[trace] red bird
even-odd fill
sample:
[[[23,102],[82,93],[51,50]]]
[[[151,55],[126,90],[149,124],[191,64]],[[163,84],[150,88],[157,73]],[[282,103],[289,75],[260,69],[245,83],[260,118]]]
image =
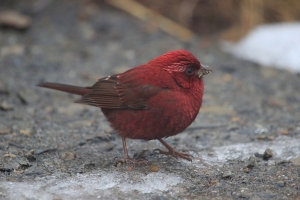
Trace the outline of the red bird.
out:
[[[138,161],[131,160],[128,154],[126,143],[126,138],[135,139],[153,140],[157,138],[168,150],[167,152],[159,150],[160,153],[172,156],[176,158],[180,157],[187,160],[192,161],[192,156],[188,154],[177,152],[162,139],[183,132],[195,119],[201,107],[204,87],[203,76],[213,71],[208,67],[203,65],[189,52],[185,50],[175,50],[162,55],[152,60],[147,63],[131,69],[123,73],[101,78],[92,87],[82,87],[53,83],[44,83],[38,84],[38,86],[62,91],[83,96],[74,102],[102,108],[101,109],[110,123],[112,127],[122,138],[124,153],[124,162],[129,163],[137,163]]]

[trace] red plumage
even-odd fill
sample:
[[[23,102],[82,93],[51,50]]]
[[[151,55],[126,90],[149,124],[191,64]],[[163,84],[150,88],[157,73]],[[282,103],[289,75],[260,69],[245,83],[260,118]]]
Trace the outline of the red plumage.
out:
[[[168,148],[169,152],[160,151],[160,153],[171,155],[176,158],[179,157],[192,161],[191,156],[187,154],[177,152],[163,141],[162,138],[178,134],[186,129],[195,119],[202,104],[202,99],[204,87],[202,76],[211,72],[211,69],[201,64],[192,54],[185,50],[177,50],[162,55],[154,59],[143,65],[131,69],[123,73],[102,78],[91,87],[81,87],[50,83],[44,83],[37,85],[39,86],[81,95],[83,96],[75,102],[93,106],[100,107],[102,111],[112,126],[122,137],[126,162],[134,162],[128,156],[125,138],[150,140],[157,139]]]

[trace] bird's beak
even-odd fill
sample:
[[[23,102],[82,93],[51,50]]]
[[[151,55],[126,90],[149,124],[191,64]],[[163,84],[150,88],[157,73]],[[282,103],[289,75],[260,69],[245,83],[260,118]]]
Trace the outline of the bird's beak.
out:
[[[201,78],[203,76],[208,74],[212,72],[212,70],[209,66],[205,65],[202,65],[201,63],[202,68],[200,69],[198,73],[198,77]]]

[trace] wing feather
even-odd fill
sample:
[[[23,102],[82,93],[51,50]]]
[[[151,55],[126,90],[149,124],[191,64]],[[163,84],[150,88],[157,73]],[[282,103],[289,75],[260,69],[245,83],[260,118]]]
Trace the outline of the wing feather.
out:
[[[121,79],[118,74],[116,75],[110,76],[99,79],[92,87],[89,87],[90,91],[74,102],[103,108],[112,109],[133,109],[137,110],[144,109],[148,109],[147,102],[150,98],[156,95],[161,91],[165,89],[154,86],[147,84],[139,84],[139,81],[134,81],[135,79],[131,79],[132,81],[124,80],[125,77],[121,77]],[[132,72],[130,75],[132,76]]]

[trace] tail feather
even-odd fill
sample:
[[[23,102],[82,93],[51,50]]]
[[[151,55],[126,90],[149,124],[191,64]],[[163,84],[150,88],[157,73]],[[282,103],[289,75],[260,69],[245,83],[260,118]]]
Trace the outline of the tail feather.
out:
[[[73,94],[82,95],[82,96],[89,92],[90,90],[89,88],[85,87],[75,86],[63,84],[47,82],[43,83],[37,84],[38,87],[42,87],[52,89],[61,91]]]

